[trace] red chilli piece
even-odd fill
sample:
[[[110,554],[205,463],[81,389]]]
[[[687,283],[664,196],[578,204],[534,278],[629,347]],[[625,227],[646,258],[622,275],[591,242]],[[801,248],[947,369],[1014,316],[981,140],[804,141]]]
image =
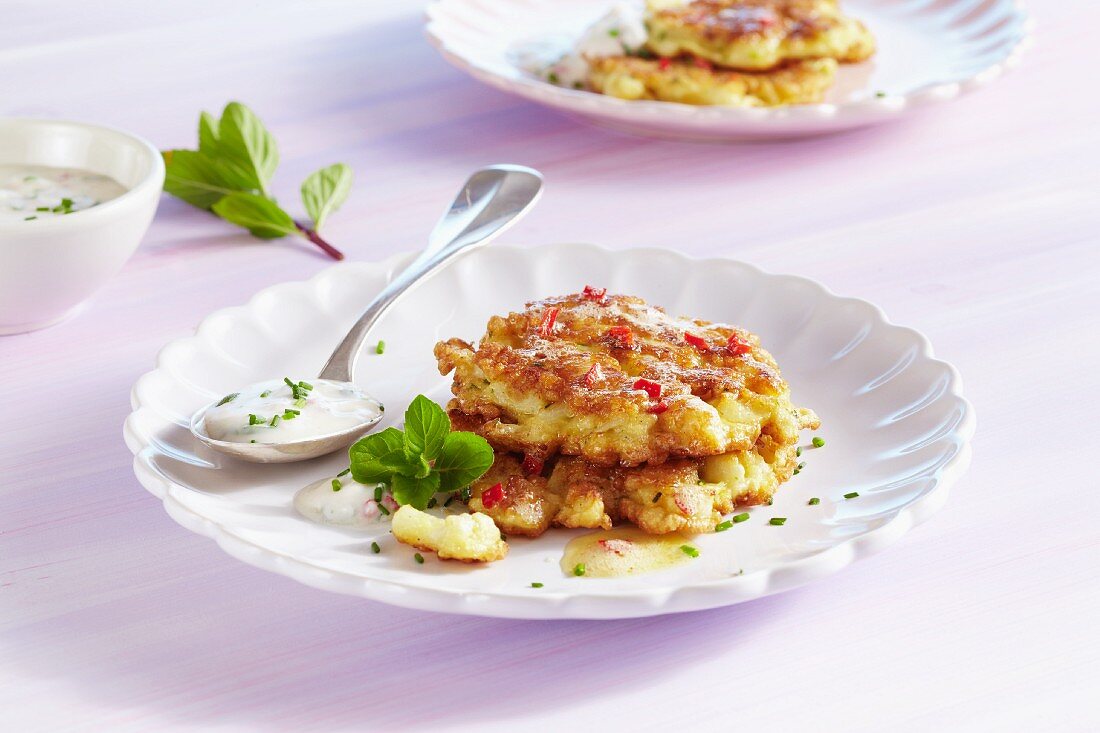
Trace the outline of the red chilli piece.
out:
[[[668,410],[669,406],[665,400],[659,400],[649,407],[648,412],[652,414],[660,414]]]
[[[696,56],[693,60],[694,65],[699,68],[707,70],[713,70],[713,65],[707,60]]]
[[[593,388],[597,382],[603,379],[603,374],[602,369],[599,363],[594,363],[585,375],[583,379],[584,385],[588,388]]]
[[[741,339],[737,334],[734,334],[729,337],[726,348],[734,356],[742,355],[751,351],[751,345]]]
[[[634,337],[632,332],[628,326],[613,326],[607,332],[607,337],[615,341],[617,346],[621,348],[631,348],[634,343]]]
[[[529,454],[525,454],[522,464],[522,469],[525,474],[529,476],[541,475],[544,465],[544,461],[536,457]]]
[[[633,389],[638,390],[642,390],[646,392],[650,399],[655,400],[660,400],[662,391],[662,386],[658,383],[645,379],[637,379],[633,385]]]
[[[661,57],[658,62],[659,67],[662,71],[666,70],[670,67],[671,63],[671,59],[667,57]]]
[[[544,311],[541,323],[539,327],[539,335],[543,338],[549,338],[553,330],[560,308],[552,307]]]
[[[607,288],[595,288],[590,285],[586,285],[582,292],[582,296],[586,299],[596,301],[598,304],[603,305],[607,303]]]
[[[709,351],[710,348],[705,339],[690,333],[685,333],[684,338],[685,342],[695,347],[701,351]]]
[[[498,483],[483,491],[480,497],[481,504],[487,509],[491,508],[504,499],[503,483]]]

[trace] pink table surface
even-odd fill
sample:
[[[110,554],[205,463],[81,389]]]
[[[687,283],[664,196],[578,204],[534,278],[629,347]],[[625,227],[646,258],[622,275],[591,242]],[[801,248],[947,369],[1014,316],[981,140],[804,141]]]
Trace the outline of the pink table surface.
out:
[[[192,145],[196,113],[237,97],[251,104],[277,134],[283,154],[279,190],[291,201],[297,181],[318,165],[344,160],[357,171],[357,187],[327,232],[354,259],[373,259],[416,247],[466,172],[488,162],[532,164],[547,174],[546,196],[535,212],[506,236],[513,243],[588,240],[614,247],[654,245],[743,259],[768,269],[803,274],[881,305],[894,320],[923,330],[962,373],[979,418],[973,465],[942,512],[884,553],[805,589],[723,610],[623,622],[513,622],[412,612],[317,591],[234,562],[209,541],[177,527],[134,479],[121,433],[130,387],[167,341],[187,334],[203,316],[277,282],[308,277],[330,263],[295,241],[262,244],[174,200],[165,200],[142,248],[80,316],[45,332],[0,339],[4,410],[0,426],[0,729],[15,731],[216,731],[753,729],[782,730],[1097,730],[1100,726],[1099,456],[1094,431],[1100,351],[1100,112],[1091,62],[1100,11],[1091,4],[1037,1],[1038,45],[1020,69],[981,93],[893,126],[802,142],[719,147],[638,139],[590,128],[473,82],[445,64],[423,39],[419,6],[360,2],[50,2],[7,2],[0,9],[0,113],[81,118],[132,129],[163,147]]]

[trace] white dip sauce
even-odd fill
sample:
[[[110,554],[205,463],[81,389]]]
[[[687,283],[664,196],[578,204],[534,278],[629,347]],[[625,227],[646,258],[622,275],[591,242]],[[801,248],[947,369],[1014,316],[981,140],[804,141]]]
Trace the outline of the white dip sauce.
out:
[[[19,165],[0,165],[0,220],[29,220],[63,215],[90,208],[104,202],[120,196],[127,191],[122,185],[109,177],[81,170]]]
[[[252,385],[237,393],[227,395],[216,405],[207,410],[204,417],[205,431],[213,439],[230,442],[283,443],[334,434],[372,420],[382,413],[383,408],[379,403],[354,385],[336,381],[316,379],[297,382],[293,387],[285,381],[272,381]]]
[[[294,497],[294,507],[302,516],[317,523],[357,528],[365,528],[375,524],[386,514],[379,509],[379,503],[391,514],[397,509],[397,505],[388,492],[382,494],[381,502],[375,500],[377,485],[365,485],[357,482],[348,474],[321,479],[299,490]]]
[[[634,54],[645,45],[647,34],[643,21],[643,12],[640,6],[620,1],[610,11],[590,26],[575,45],[571,51],[549,66],[535,71],[552,83],[565,87],[584,88],[588,73],[588,65],[584,58],[594,58]]]

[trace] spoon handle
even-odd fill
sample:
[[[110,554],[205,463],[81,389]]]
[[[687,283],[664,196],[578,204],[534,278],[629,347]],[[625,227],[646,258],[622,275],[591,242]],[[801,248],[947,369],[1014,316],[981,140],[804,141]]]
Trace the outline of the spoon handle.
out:
[[[486,244],[520,218],[538,199],[542,186],[542,175],[533,169],[515,165],[494,165],[476,171],[466,182],[447,211],[433,229],[427,246],[416,259],[379,292],[331,355],[318,376],[323,379],[350,382],[361,347],[372,327],[394,302],[415,285],[423,281],[461,253]]]

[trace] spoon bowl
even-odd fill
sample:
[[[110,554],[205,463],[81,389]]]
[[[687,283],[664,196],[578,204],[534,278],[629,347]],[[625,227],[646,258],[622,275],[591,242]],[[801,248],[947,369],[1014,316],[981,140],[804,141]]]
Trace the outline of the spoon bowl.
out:
[[[458,256],[486,244],[508,228],[533,206],[541,194],[542,178],[538,172],[522,166],[496,165],[476,171],[466,182],[431,233],[426,247],[419,256],[379,292],[334,351],[318,375],[320,379],[346,386],[363,394],[351,381],[356,360],[370,330],[385,312],[404,294]],[[283,463],[308,460],[347,447],[371,430],[382,418],[383,406],[367,395],[366,400],[379,408],[357,424],[343,430],[276,442],[240,442],[215,439],[208,434],[205,423],[206,412],[221,403],[212,402],[195,413],[190,420],[190,431],[197,440],[214,450],[241,460],[259,463]],[[271,417],[271,426],[276,425],[277,418]],[[296,398],[298,388],[292,386]],[[295,425],[311,424],[298,421]]]
[[[212,449],[235,458],[256,463],[284,463],[308,460],[348,447],[372,429],[384,416],[384,407],[375,400],[378,409],[376,417],[344,430],[306,439],[277,443],[245,443],[220,440],[210,437],[206,430],[204,419],[207,411],[218,403],[213,402],[197,411],[191,418],[189,428],[192,435],[202,443]]]

